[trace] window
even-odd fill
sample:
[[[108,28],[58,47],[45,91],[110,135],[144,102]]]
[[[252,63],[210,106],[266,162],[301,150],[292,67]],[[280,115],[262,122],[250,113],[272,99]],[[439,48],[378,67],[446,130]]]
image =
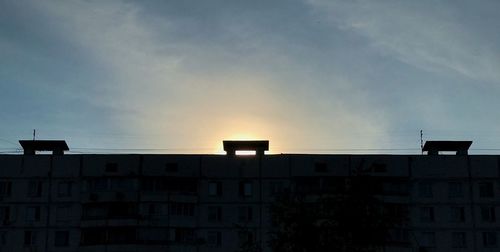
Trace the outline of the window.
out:
[[[221,196],[222,194],[222,183],[220,182],[209,182],[208,186],[208,190],[209,196]]]
[[[108,212],[107,205],[103,203],[99,204],[92,203],[90,204],[82,204],[82,219],[87,219],[106,218],[108,214]]]
[[[175,231],[174,236],[175,234],[174,240],[175,242],[180,243],[190,243],[194,241],[195,237],[195,233],[194,229],[190,228],[176,228]]]
[[[271,181],[269,185],[270,186],[269,190],[270,196],[275,196],[280,194],[284,192],[284,186],[282,181]]]
[[[422,247],[435,247],[435,233],[433,232],[423,232],[421,235],[421,239],[420,244]]]
[[[69,231],[56,231],[55,234],[55,241],[54,245],[57,247],[64,247],[69,245]]]
[[[118,164],[114,162],[108,162],[107,164],[106,162],[105,168],[105,172],[108,172],[113,173],[118,171]]]
[[[163,215],[163,213],[164,205],[159,203],[151,203],[147,205],[147,211],[148,215],[152,216],[156,216]]]
[[[42,189],[42,181],[37,181],[37,180],[35,181],[30,181],[28,187],[28,196],[31,197],[41,197]]]
[[[198,179],[194,178],[180,177],[145,177],[141,179],[141,190],[149,192],[166,192],[186,194],[196,194],[198,191]]]
[[[420,182],[418,185],[418,193],[420,197],[427,198],[432,198],[433,196],[433,186],[432,182]]]
[[[0,231],[0,246],[3,246],[7,244],[7,231]]]
[[[457,223],[458,222],[464,222],[465,220],[465,208],[463,207],[451,207],[450,212],[450,221],[453,222]]]
[[[31,222],[40,221],[40,206],[34,206],[32,207],[27,207],[26,210],[26,214],[25,218],[27,222]]]
[[[10,207],[8,206],[0,206],[0,224],[3,224],[9,221],[10,219]]]
[[[452,247],[455,248],[466,248],[466,236],[465,232],[453,232],[452,235]]]
[[[3,197],[7,197],[11,196],[11,189],[12,185],[10,181],[0,181],[0,198]]]
[[[383,172],[387,172],[387,165],[383,163],[377,162],[374,163],[370,165],[369,170],[371,172],[379,173]]]
[[[328,171],[327,163],[322,162],[319,162],[315,163],[315,172],[322,173],[324,173]]]
[[[254,241],[254,237],[253,232],[249,231],[241,231],[237,233],[239,234],[238,235],[239,241],[240,246],[246,246],[251,245]]]
[[[34,231],[28,230],[24,232],[24,245],[27,246],[36,245],[36,232]]]
[[[134,179],[124,178],[110,178],[109,181],[110,187],[112,191],[121,191],[119,192],[133,191],[136,189],[135,184],[136,184]]]
[[[106,242],[106,238],[107,234],[106,229],[100,227],[98,228],[93,227],[95,228],[83,228],[81,232],[81,245],[92,245],[105,244]]]
[[[72,188],[72,182],[67,182],[67,181],[65,182],[59,182],[58,185],[58,189],[57,187],[58,192],[58,196],[61,197],[67,197],[71,196]]]
[[[247,182],[240,182],[239,188],[239,192],[240,196],[247,197],[251,197],[253,192],[252,191],[252,182],[245,181]]]
[[[70,220],[71,207],[69,206],[57,206],[56,211],[56,221],[66,221]]]
[[[420,210],[420,218],[422,222],[434,222],[434,208],[432,207],[421,207]]]
[[[483,239],[483,246],[486,247],[496,247],[497,245],[497,236],[496,232],[484,232],[482,233]]]
[[[168,172],[177,172],[178,170],[178,164],[176,163],[166,163],[165,167],[165,171]]]
[[[192,203],[172,202],[169,206],[169,210],[171,215],[184,216],[194,216],[194,206],[196,206]]]
[[[136,243],[136,237],[137,239],[136,233],[137,233],[135,228],[131,227],[112,227],[107,230],[107,238],[108,238],[107,242],[110,244],[132,244]]]
[[[215,222],[221,221],[222,219],[222,208],[219,206],[209,206],[208,209],[208,221]]]
[[[146,244],[164,244],[168,242],[169,237],[169,233],[167,229],[163,228],[154,228],[149,227],[149,228],[138,229],[138,240],[143,242]]]
[[[107,204],[107,213],[109,218],[132,218],[136,217],[138,212],[138,208],[136,203],[126,202],[113,202]]]
[[[460,198],[464,196],[463,185],[463,183],[459,182],[449,182],[448,185],[448,196],[451,198]]]
[[[382,185],[383,194],[385,195],[402,196],[407,196],[409,193],[409,187],[408,182],[404,181],[384,181]]]
[[[389,230],[388,231],[388,235],[387,242],[404,243],[410,242],[409,241],[409,231],[401,228],[394,228]]]
[[[485,206],[481,207],[481,218],[483,222],[494,222],[496,221],[495,208],[494,206]]]
[[[250,206],[240,206],[242,207],[238,207],[238,211],[239,221],[242,222],[248,222],[252,221],[253,217],[253,208]]]
[[[479,183],[479,193],[480,197],[484,197],[489,198],[494,197],[494,190],[493,183],[491,182],[481,182],[483,183]]]
[[[108,179],[106,178],[94,178],[87,180],[87,181],[90,193],[91,192],[100,192],[109,190],[109,186]]]
[[[215,247],[220,247],[222,244],[222,233],[219,231],[209,231],[207,234],[207,245]]]

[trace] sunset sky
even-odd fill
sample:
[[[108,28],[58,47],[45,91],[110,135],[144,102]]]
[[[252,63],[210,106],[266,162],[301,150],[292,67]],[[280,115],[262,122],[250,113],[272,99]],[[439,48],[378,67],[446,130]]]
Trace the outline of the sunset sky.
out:
[[[223,139],[269,139],[272,153],[419,153],[420,140],[419,131],[424,130],[424,140],[473,140],[476,153],[500,153],[500,1],[386,1],[282,0],[248,1],[18,1],[0,0],[0,152],[8,152],[20,147],[16,140],[32,138],[32,130],[36,129],[38,139],[65,139],[74,153],[113,152],[219,153]]]

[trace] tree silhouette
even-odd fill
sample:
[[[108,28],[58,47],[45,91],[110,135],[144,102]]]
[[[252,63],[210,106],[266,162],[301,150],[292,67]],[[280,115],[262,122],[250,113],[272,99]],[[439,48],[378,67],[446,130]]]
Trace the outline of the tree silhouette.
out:
[[[336,190],[317,191],[312,193],[290,193],[282,195],[272,205],[270,209],[273,226],[271,233],[270,247],[276,252],[340,251],[359,252],[382,250],[388,242],[387,238],[391,229],[404,224],[407,214],[403,205],[385,202],[379,199],[381,191],[382,180],[378,177],[362,176],[346,178],[342,187],[336,186]]]

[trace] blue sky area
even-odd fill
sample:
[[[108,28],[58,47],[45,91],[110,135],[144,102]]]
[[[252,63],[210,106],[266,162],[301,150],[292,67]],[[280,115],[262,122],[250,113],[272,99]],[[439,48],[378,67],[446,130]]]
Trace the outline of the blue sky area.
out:
[[[419,130],[424,130],[424,139],[474,140],[475,153],[500,153],[500,26],[500,1],[338,1],[332,0],[212,1],[17,1],[0,0],[0,107],[0,153],[20,148],[16,140],[32,138],[32,129],[37,129],[39,139],[65,139],[75,153],[112,152],[219,153],[222,139],[270,139],[272,153],[346,153],[419,153]]]

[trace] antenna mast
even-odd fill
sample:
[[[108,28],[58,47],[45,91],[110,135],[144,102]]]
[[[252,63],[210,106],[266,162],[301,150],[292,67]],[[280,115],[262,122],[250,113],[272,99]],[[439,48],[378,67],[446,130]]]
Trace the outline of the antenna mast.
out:
[[[421,149],[422,155],[423,153],[423,130],[420,130],[420,137]]]
[[[35,141],[36,135],[36,129],[33,129],[33,141]]]

